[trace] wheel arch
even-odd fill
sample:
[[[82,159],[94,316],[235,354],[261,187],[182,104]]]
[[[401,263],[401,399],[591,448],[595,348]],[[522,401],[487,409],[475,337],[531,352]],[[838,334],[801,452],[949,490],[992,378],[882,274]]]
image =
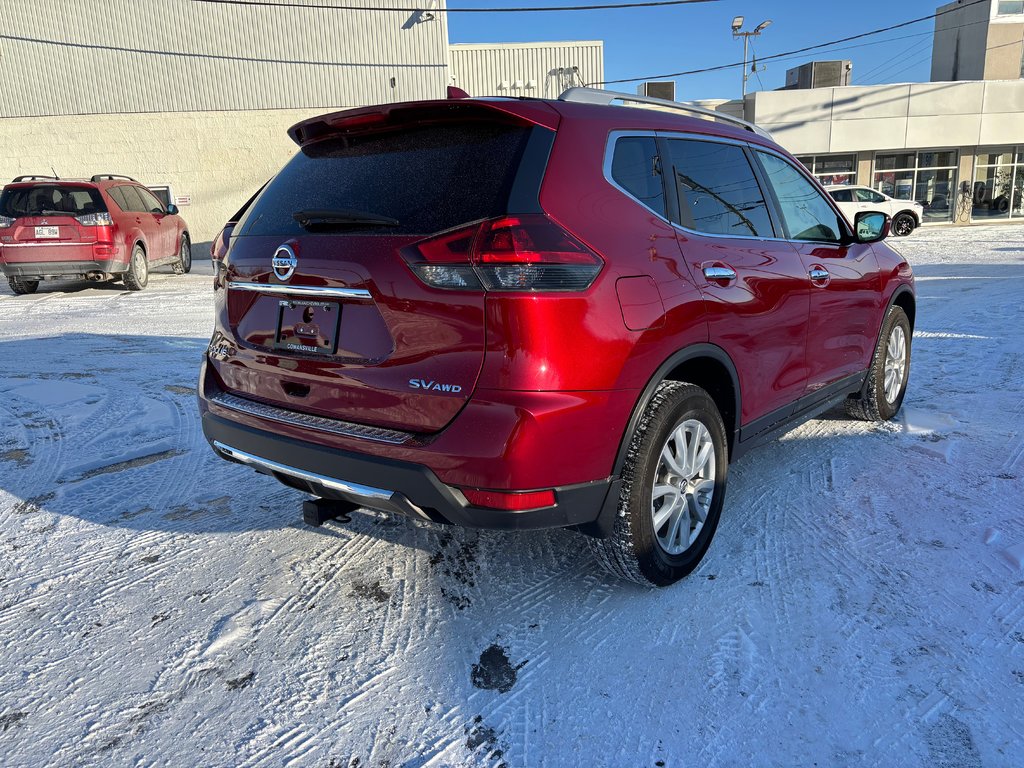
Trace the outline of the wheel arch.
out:
[[[741,396],[739,380],[735,365],[726,352],[720,347],[707,343],[701,343],[679,350],[662,363],[652,376],[635,404],[625,431],[621,439],[613,471],[616,476],[621,474],[635,428],[660,384],[665,381],[683,381],[703,387],[716,403],[726,427],[729,454],[731,457],[740,426]]]
[[[915,326],[916,310],[916,298],[914,293],[908,285],[903,284],[896,289],[890,299],[886,308],[886,315],[891,307],[895,305],[900,307],[904,311],[908,318],[912,332]],[[883,325],[885,315],[883,313]]]

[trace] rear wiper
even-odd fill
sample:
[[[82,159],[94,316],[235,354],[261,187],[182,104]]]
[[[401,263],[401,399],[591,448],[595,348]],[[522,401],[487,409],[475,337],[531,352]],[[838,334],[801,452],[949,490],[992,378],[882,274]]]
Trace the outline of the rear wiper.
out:
[[[395,227],[399,225],[399,220],[366,212],[340,209],[336,210],[311,209],[296,211],[291,216],[304,228],[362,226]]]

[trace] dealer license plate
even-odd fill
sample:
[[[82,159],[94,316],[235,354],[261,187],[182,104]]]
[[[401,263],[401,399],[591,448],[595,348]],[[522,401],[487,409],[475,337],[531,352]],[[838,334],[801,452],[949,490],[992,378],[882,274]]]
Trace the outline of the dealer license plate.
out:
[[[279,310],[278,327],[274,346],[279,349],[316,354],[332,354],[336,351],[340,317],[340,305],[336,303],[300,300],[279,300]]]

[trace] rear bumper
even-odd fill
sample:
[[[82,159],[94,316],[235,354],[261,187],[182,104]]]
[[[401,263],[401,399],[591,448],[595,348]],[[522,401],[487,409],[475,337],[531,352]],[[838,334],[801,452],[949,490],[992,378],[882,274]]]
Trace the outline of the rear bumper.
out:
[[[459,491],[441,482],[433,471],[420,464],[341,450],[276,434],[270,431],[252,428],[207,412],[202,417],[204,434],[214,450],[223,458],[245,464],[290,486],[322,498],[346,501],[365,507],[438,523],[451,523],[468,527],[517,530],[580,526],[596,522],[609,498],[616,501],[618,484],[609,478],[592,482],[555,488],[556,505],[545,508],[514,512],[472,506]]]
[[[19,277],[29,279],[43,279],[54,278],[61,279],[81,277],[91,272],[116,273],[123,272],[127,267],[116,258],[101,261],[93,260],[47,262],[29,261],[11,261],[0,253],[0,269],[6,277]]]

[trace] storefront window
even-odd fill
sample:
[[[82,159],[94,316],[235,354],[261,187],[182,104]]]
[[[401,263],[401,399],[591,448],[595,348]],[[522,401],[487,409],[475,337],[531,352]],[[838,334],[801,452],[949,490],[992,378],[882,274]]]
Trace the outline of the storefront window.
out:
[[[805,156],[797,159],[824,185],[854,184],[856,180],[856,155]]]
[[[1003,147],[984,150],[978,153],[973,192],[972,218],[976,220],[988,220],[1024,217],[1024,148]]]
[[[958,154],[955,150],[928,150],[916,153],[877,154],[875,160],[874,187],[892,198],[918,201],[924,208],[924,222],[948,222],[951,218],[956,186]]]

